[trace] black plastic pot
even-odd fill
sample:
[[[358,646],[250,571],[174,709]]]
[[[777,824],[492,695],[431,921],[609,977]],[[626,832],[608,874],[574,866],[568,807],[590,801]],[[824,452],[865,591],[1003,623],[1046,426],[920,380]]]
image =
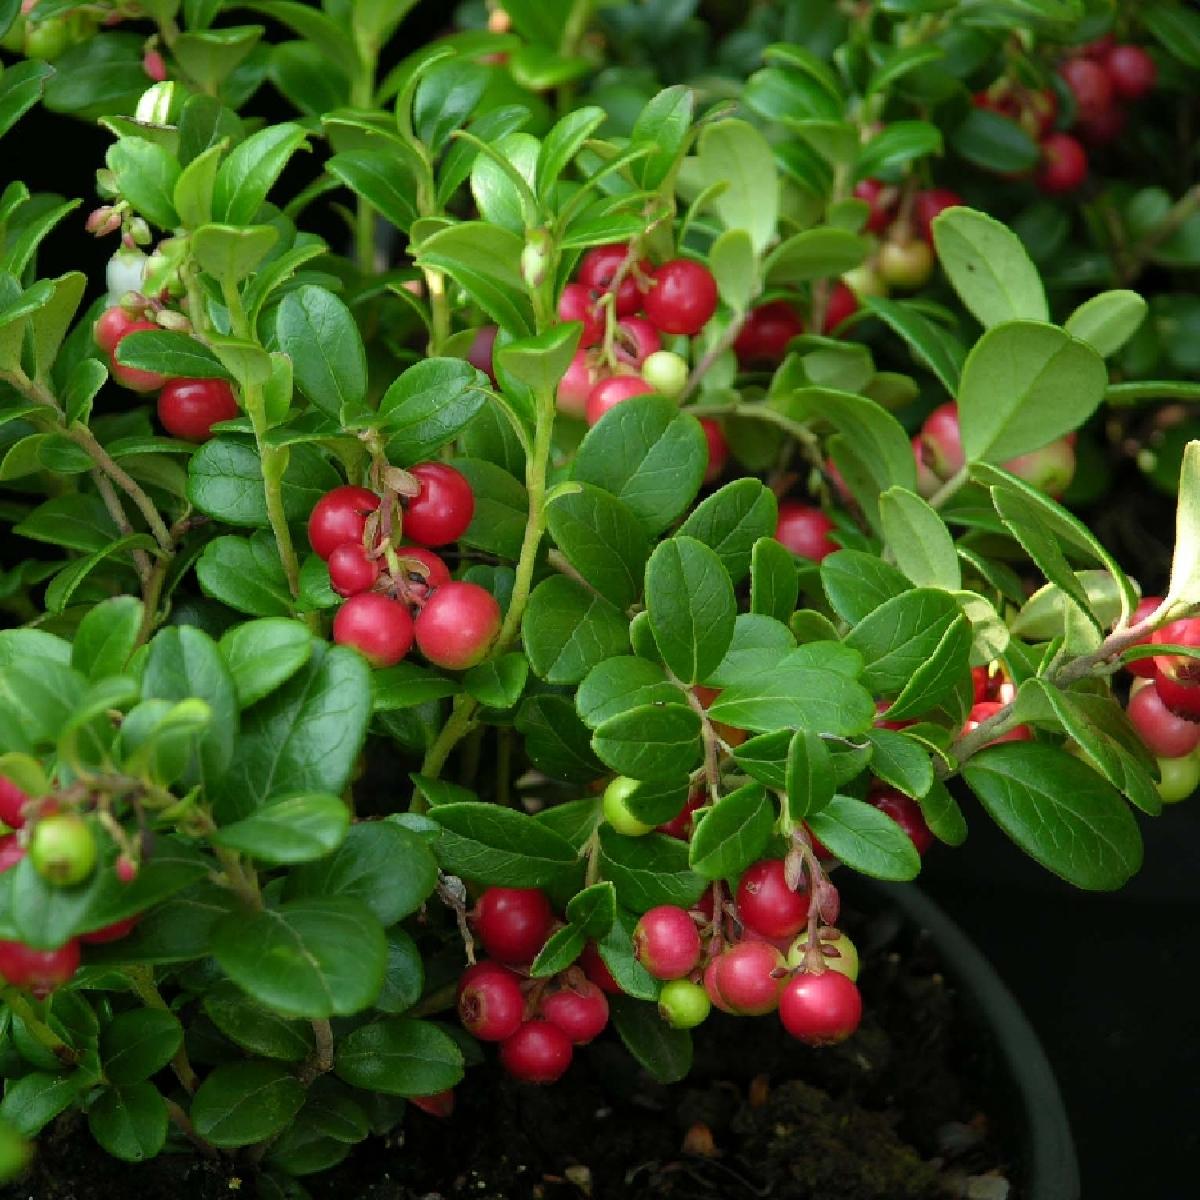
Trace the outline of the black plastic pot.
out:
[[[995,1047],[997,1061],[1014,1102],[1008,1119],[1020,1138],[1022,1177],[1015,1181],[1022,1200],[1078,1200],[1081,1194],[1079,1167],[1067,1113],[1055,1077],[1039,1039],[1011,991],[977,947],[936,903],[911,884],[888,884],[859,878],[852,881],[837,880],[851,897],[861,889],[896,909],[903,920],[925,930],[972,1013]]]

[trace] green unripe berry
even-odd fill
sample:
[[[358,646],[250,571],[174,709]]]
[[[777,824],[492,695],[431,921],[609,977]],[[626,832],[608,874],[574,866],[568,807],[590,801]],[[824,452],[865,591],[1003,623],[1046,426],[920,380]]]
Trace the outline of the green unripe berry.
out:
[[[691,1029],[701,1024],[708,1016],[711,1010],[711,1001],[704,987],[686,979],[678,979],[664,983],[659,998],[659,1012],[665,1022],[674,1029]]]
[[[822,946],[828,946],[837,950],[838,956],[822,955],[826,967],[839,972],[853,981],[857,980],[860,965],[858,952],[853,942],[843,932],[835,940],[822,940]],[[792,968],[800,967],[804,963],[808,946],[808,933],[806,929],[797,936],[787,954],[787,965]]]
[[[878,270],[883,282],[889,286],[905,290],[914,290],[923,286],[930,278],[934,265],[933,251],[926,242],[918,238],[904,241],[886,241],[880,249],[878,259]]]
[[[632,837],[644,836],[652,831],[653,826],[638,820],[628,807],[628,798],[638,786],[637,781],[628,777],[618,776],[609,783],[604,792],[602,809],[604,818],[618,833]]]
[[[1160,781],[1157,786],[1160,797],[1165,804],[1173,804],[1189,798],[1200,786],[1200,758],[1195,753],[1178,758],[1158,759]]]
[[[660,394],[669,399],[676,399],[684,392],[688,378],[688,366],[684,359],[671,351],[659,350],[649,355],[642,364],[642,378]]]
[[[53,61],[62,55],[71,43],[70,29],[65,18],[51,18],[34,24],[27,24],[24,42],[26,55],[30,58],[48,61]]]
[[[38,821],[34,828],[29,847],[29,857],[35,869],[46,881],[58,886],[70,886],[81,882],[89,876],[95,868],[98,856],[97,842],[90,826],[82,817],[74,813],[64,812],[51,814]]]
[[[23,53],[25,44],[26,22],[24,15],[18,14],[0,40],[0,48],[15,53]]]

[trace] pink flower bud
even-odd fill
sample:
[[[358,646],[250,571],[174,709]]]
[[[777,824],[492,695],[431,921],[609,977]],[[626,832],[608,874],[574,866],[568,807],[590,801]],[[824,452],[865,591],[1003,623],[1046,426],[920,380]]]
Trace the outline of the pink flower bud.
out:
[[[156,50],[147,50],[143,56],[143,68],[148,77],[157,82],[164,82],[167,77],[167,70],[165,62],[161,54]]]

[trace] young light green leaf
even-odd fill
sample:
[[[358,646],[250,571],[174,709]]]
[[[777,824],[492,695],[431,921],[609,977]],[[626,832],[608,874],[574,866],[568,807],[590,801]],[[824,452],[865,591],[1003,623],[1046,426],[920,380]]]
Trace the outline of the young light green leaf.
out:
[[[1176,518],[1176,535],[1167,601],[1191,606],[1200,604],[1200,441],[1191,441],[1185,449],[1181,469]]]
[[[953,590],[961,587],[961,569],[953,540],[945,523],[933,508],[917,494],[905,488],[894,487],[881,494],[879,502],[884,538],[898,565],[915,585]]]
[[[1088,344],[1104,358],[1116,353],[1136,332],[1144,320],[1148,310],[1145,300],[1135,292],[1127,289],[1117,289],[1104,292],[1091,298],[1075,309],[1064,324],[1065,332]]]

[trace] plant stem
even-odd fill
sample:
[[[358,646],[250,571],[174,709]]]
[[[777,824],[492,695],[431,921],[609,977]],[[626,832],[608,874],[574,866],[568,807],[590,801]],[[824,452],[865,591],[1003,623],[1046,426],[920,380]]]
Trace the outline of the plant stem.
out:
[[[207,1157],[218,1157],[219,1153],[216,1148],[197,1133],[188,1115],[179,1104],[167,1097],[165,1101],[168,1114],[173,1124]]]
[[[124,973],[129,980],[134,992],[146,1007],[166,1012],[171,1010],[157,989],[151,968],[143,965],[132,965],[124,968]],[[189,1095],[195,1092],[197,1085],[197,1077],[190,1063],[185,1046],[181,1044],[171,1061],[173,1071],[182,1086]]]
[[[359,195],[357,200],[355,224],[355,242],[357,265],[362,275],[373,275],[376,271],[376,212],[368,201]],[[365,44],[359,39],[358,50],[361,67],[351,89],[351,105],[356,108],[371,109],[374,95],[378,51],[376,47]]]
[[[743,315],[734,319],[718,339],[703,355],[692,371],[678,402],[682,405],[700,386],[705,376],[719,356],[730,348],[738,337],[745,319]]]
[[[949,478],[928,501],[931,508],[938,509],[958,492],[964,486],[968,479],[968,469],[965,465]]]
[[[313,1019],[311,1025],[314,1035],[314,1049],[302,1067],[299,1074],[300,1081],[306,1086],[310,1085],[316,1078],[332,1069],[334,1061],[334,1041],[330,1022],[326,1019]]]
[[[1178,231],[1187,220],[1200,211],[1200,183],[1184,193],[1160,220],[1128,251],[1127,262],[1120,280],[1123,284],[1131,282],[1141,273],[1146,261],[1156,248]]]
[[[60,1038],[48,1024],[39,1017],[33,1005],[23,993],[15,988],[6,986],[0,992],[0,997],[16,1017],[20,1018],[35,1041],[54,1055],[64,1066],[73,1067],[78,1064],[80,1056],[77,1051]]]
[[[97,467],[90,472],[94,484],[100,497],[122,536],[128,536],[134,532],[123,506],[110,480]],[[132,557],[141,585],[145,589],[153,569],[149,558],[144,550],[139,549],[132,552]]]
[[[730,415],[757,420],[774,425],[788,433],[807,448],[819,450],[819,440],[815,434],[804,425],[769,407],[764,402],[752,403],[704,404],[689,406],[687,410],[697,416],[711,416]]]

